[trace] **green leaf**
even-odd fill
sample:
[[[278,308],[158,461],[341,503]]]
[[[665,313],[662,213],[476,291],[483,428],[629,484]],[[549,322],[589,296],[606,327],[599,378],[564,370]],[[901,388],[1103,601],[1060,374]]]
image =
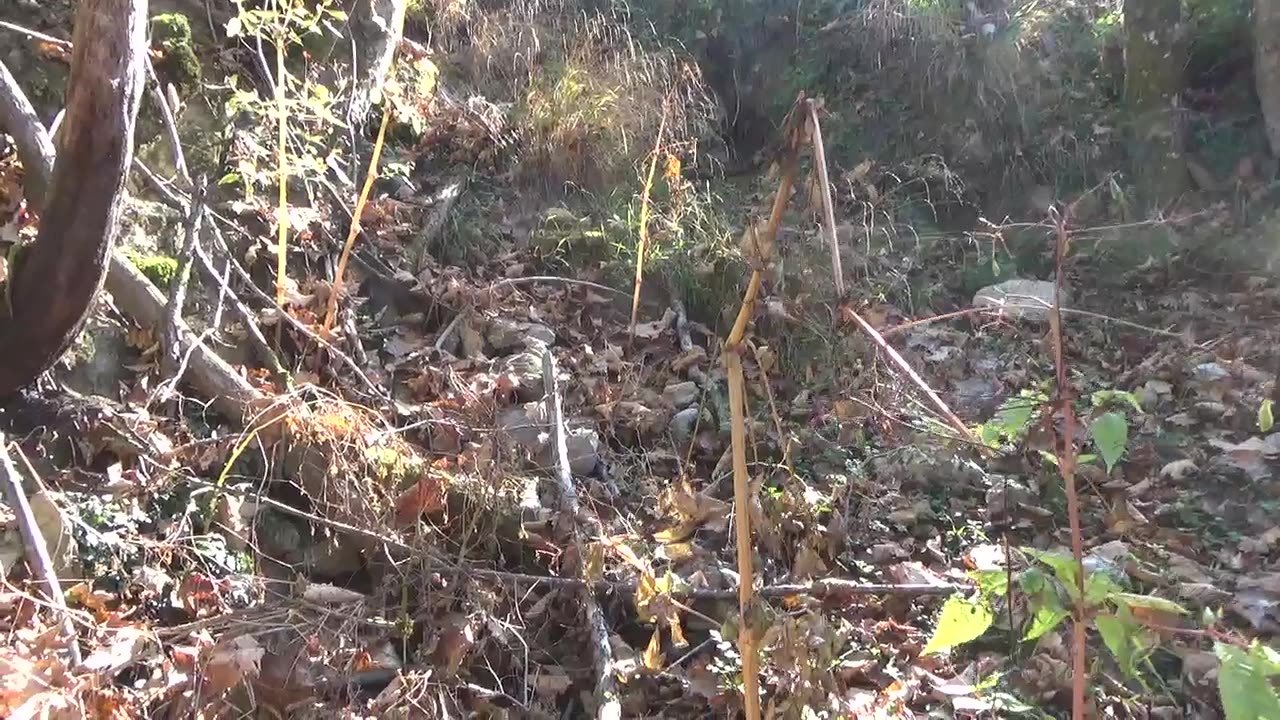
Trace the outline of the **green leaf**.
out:
[[[1090,606],[1094,606],[1109,598],[1113,598],[1118,595],[1124,595],[1121,588],[1110,576],[1103,572],[1093,572],[1086,577],[1085,586],[1085,601]]]
[[[1043,551],[1030,548],[1024,548],[1025,552],[1037,560],[1049,566],[1060,581],[1074,592],[1077,577],[1078,567],[1073,557],[1068,554]]]
[[[1094,443],[1102,458],[1109,473],[1121,457],[1126,449],[1128,437],[1128,423],[1123,414],[1116,412],[1108,412],[1094,419],[1090,428]]]
[[[1006,570],[999,569],[997,570],[971,571],[967,573],[977,586],[980,594],[984,597],[994,596],[1001,597],[1007,594],[1009,574]]]
[[[1265,433],[1270,431],[1274,425],[1273,406],[1273,400],[1268,398],[1263,401],[1259,408],[1257,422],[1260,431]]]
[[[986,603],[979,601],[972,601],[953,595],[945,603],[933,635],[924,649],[923,654],[936,653],[949,648],[969,642],[981,636],[991,625],[994,620],[994,614]]]
[[[1032,623],[1023,637],[1024,641],[1036,640],[1046,633],[1054,629],[1066,618],[1071,614],[1068,610],[1055,603],[1042,603],[1037,607]]]
[[[1280,718],[1280,697],[1269,679],[1270,675],[1280,674],[1280,669],[1256,643],[1249,651],[1224,643],[1216,643],[1215,651],[1221,663],[1219,671],[1219,692],[1227,720],[1248,720]]]
[[[1140,628],[1136,623],[1129,622],[1115,615],[1103,614],[1095,617],[1094,622],[1104,643],[1115,658],[1123,671],[1130,677],[1137,677],[1137,657],[1134,639]]]
[[[1138,607],[1168,613],[1185,615],[1190,614],[1188,610],[1177,603],[1167,599],[1153,596],[1122,592],[1111,593],[1111,600],[1131,608]]]

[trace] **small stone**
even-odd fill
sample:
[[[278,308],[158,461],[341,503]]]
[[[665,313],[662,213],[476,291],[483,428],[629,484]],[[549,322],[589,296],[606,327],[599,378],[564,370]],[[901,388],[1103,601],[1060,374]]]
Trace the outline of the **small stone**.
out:
[[[1159,476],[1163,479],[1169,479],[1175,481],[1180,481],[1199,470],[1197,464],[1193,461],[1189,459],[1179,459],[1166,464],[1160,471]]]
[[[541,399],[545,393],[545,389],[542,375],[542,359],[540,354],[532,351],[528,351],[498,359],[492,368],[496,375],[509,374],[518,399],[523,402],[530,402]]]
[[[1024,279],[1012,279],[1001,283],[983,288],[976,293],[973,302],[973,306],[997,309],[1010,318],[1017,320],[1026,320],[1032,322],[1047,322],[1055,297],[1055,286],[1053,282]],[[1065,291],[1063,297],[1063,306],[1068,305]]]
[[[600,439],[598,434],[595,430],[587,428],[572,428],[566,436],[567,453],[569,458],[571,475],[580,476],[590,475],[595,469],[599,462],[599,451]]]
[[[676,408],[685,408],[695,403],[698,399],[700,395],[700,390],[696,383],[691,381],[685,381],[667,385],[664,389],[664,398]]]
[[[1003,479],[997,479],[986,494],[987,509],[988,517],[995,517],[1012,513],[1016,510],[1019,505],[1030,504],[1032,500],[1032,495],[1030,490],[1019,482]]]
[[[683,445],[691,439],[699,414],[699,408],[686,408],[676,413],[670,422],[669,429],[677,445]]]
[[[490,322],[485,331],[485,340],[489,348],[495,351],[502,351],[519,346],[524,336],[524,323],[507,318],[497,318]]]
[[[531,450],[540,446],[540,436],[549,431],[547,425],[539,416],[540,403],[528,403],[527,405],[508,408],[499,415],[496,425],[499,432],[509,438],[517,445]]]
[[[553,330],[545,325],[534,323],[530,323],[525,329],[524,334],[525,336],[523,341],[526,348],[533,349],[537,349],[554,345],[556,340],[556,336]]]
[[[879,543],[872,546],[869,550],[870,562],[877,564],[885,564],[907,559],[909,558],[909,553],[899,545],[895,543]]]

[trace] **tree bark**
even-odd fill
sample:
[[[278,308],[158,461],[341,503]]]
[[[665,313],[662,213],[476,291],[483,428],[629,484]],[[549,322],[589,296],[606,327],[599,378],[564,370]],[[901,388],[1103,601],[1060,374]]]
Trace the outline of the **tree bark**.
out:
[[[404,21],[408,0],[357,0],[351,18],[352,35],[356,46],[354,61],[355,65],[355,76],[349,121],[361,126],[370,109],[374,97],[381,89],[402,37]]]
[[[37,241],[21,253],[21,260],[9,281],[10,317],[0,320],[0,397],[6,397],[51,367],[77,336],[104,281],[108,261],[116,239],[124,198],[124,184],[133,151],[133,132],[143,84],[147,0],[83,0],[76,10],[72,61],[60,144],[44,206]]]
[[[1254,59],[1256,91],[1259,98],[1267,136],[1273,155],[1280,158],[1280,0],[1254,0],[1254,23],[1255,54]]]
[[[55,156],[55,150],[47,132],[42,132],[43,126],[35,110],[6,66],[0,61],[0,128],[14,137],[19,156],[24,159],[24,193],[28,206],[37,212],[42,208],[51,178],[50,172]]]
[[[1188,178],[1178,115],[1178,101],[1183,85],[1184,46],[1182,0],[1126,0],[1124,10],[1125,52],[1125,103],[1132,129],[1131,162],[1135,182],[1142,205],[1149,210],[1160,209],[1178,198],[1188,187]]]

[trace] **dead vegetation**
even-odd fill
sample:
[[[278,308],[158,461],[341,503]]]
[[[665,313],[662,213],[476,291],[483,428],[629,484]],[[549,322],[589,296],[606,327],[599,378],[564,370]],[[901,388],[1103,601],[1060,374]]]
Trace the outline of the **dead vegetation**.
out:
[[[555,2],[412,2],[394,68],[370,123],[341,124],[342,41],[320,62],[312,45],[287,47],[295,82],[282,104],[261,76],[275,54],[249,34],[201,49],[245,59],[221,70],[256,81],[241,95],[205,75],[202,100],[237,117],[217,165],[184,155],[181,131],[144,139],[173,156],[164,169],[134,162],[132,192],[169,206],[124,229],[131,255],[116,257],[88,349],[3,405],[5,480],[29,496],[30,511],[0,515],[1,710],[14,716],[325,717],[1009,717],[1013,716],[1230,717],[1232,674],[1261,664],[1277,625],[1276,434],[1273,430],[1275,278],[1256,262],[1245,273],[1206,275],[1202,244],[1247,217],[1206,195],[1159,222],[1129,219],[1118,177],[1034,200],[1027,222],[944,222],[998,185],[966,171],[985,142],[992,157],[1019,157],[1000,177],[1020,190],[1049,171],[1086,176],[1109,163],[1107,127],[1041,144],[1055,108],[1085,119],[1068,63],[1044,39],[1085,16],[1032,3],[951,5],[874,0],[834,24],[763,29],[812,41],[797,63],[853,43],[873,89],[859,98],[786,93],[756,178],[723,177],[729,108],[694,56],[641,20],[643,8],[605,10]],[[0,144],[1,237],[28,237],[50,221],[20,205],[29,152]],[[1111,274],[1117,243],[1133,235],[1170,238],[1171,254]],[[161,293],[137,263],[191,268],[190,298]],[[881,156],[849,149],[860,128],[879,124],[911,147]],[[917,121],[961,113],[958,147]],[[184,125],[190,105],[158,91],[146,99]],[[366,202],[355,202],[370,155],[378,177]],[[282,166],[276,122],[287,107]],[[890,87],[911,107],[883,106]]]

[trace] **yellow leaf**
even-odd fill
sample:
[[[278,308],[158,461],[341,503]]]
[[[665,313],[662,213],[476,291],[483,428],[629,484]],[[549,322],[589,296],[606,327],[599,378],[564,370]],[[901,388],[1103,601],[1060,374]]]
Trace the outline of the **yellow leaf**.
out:
[[[653,539],[657,542],[665,544],[670,544],[679,542],[688,538],[700,526],[701,522],[698,518],[687,518],[673,527],[658,532],[654,534]]]
[[[603,544],[596,542],[587,544],[584,568],[584,575],[585,579],[591,582],[598,581],[602,576],[604,567],[605,551]]]
[[[684,635],[678,613],[673,610],[668,620],[671,631],[672,641],[677,648],[683,648],[688,646],[688,642]]]
[[[654,670],[660,670],[663,664],[663,656],[661,650],[660,627],[655,626],[653,634],[642,656],[643,663],[647,669]]]

